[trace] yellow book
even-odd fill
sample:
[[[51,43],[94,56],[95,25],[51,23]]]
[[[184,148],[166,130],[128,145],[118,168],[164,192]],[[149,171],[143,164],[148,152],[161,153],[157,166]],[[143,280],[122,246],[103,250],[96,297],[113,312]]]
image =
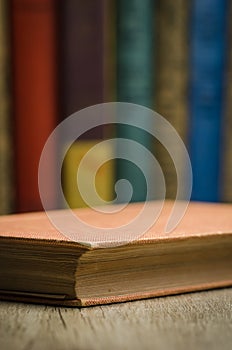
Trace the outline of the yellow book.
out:
[[[67,202],[71,208],[74,208],[90,206],[95,206],[103,204],[101,200],[108,201],[113,200],[114,170],[114,161],[112,160],[105,162],[105,159],[113,159],[113,150],[111,146],[104,142],[101,147],[100,144],[101,140],[82,140],[74,143],[69,150],[66,155],[64,163],[64,192]],[[99,196],[94,195],[94,187],[98,195]],[[96,171],[96,177],[93,176]],[[87,154],[88,150],[91,152]]]

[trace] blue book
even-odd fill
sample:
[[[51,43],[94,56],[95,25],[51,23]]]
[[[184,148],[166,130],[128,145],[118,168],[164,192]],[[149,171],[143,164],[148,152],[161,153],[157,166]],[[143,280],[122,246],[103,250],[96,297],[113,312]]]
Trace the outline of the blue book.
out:
[[[190,34],[190,97],[189,148],[193,171],[193,183],[192,200],[208,201],[218,201],[220,188],[219,183],[220,168],[221,134],[223,106],[224,83],[226,50],[228,0],[193,0],[191,29]]]

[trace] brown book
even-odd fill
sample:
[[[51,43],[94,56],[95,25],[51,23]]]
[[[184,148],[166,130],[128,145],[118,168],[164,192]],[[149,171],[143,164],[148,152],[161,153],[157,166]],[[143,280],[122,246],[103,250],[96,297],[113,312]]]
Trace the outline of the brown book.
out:
[[[59,43],[60,57],[60,73],[61,83],[60,88],[61,120],[80,110],[89,106],[104,102],[104,87],[105,41],[105,13],[104,0],[90,1],[92,0],[83,1],[67,0],[59,3],[59,33],[60,39]],[[89,133],[89,138],[102,138],[103,128],[96,129]]]
[[[12,134],[11,102],[10,79],[10,41],[9,18],[8,4],[7,0],[0,0],[0,214],[7,214],[13,211],[13,199],[14,195],[13,186],[13,159]]]
[[[115,100],[115,4],[114,0],[98,0],[94,1],[88,0],[83,1],[69,0],[58,2],[59,32],[59,55],[58,57],[60,69],[60,120],[63,120],[72,114],[84,108],[97,104],[110,101]],[[77,191],[73,191],[72,185],[76,178],[75,174],[79,165],[80,161],[85,153],[96,144],[106,138],[111,137],[114,132],[114,127],[112,125],[99,125],[89,130],[79,137],[77,143],[74,142],[66,154],[63,170],[63,181],[65,197],[71,206],[76,203],[75,207],[87,206],[80,196]],[[113,187],[108,179],[112,178],[113,166],[111,161],[111,166],[103,167],[107,170],[106,177],[106,192],[113,192]],[[94,156],[96,156],[95,162],[101,163],[102,154],[95,152]],[[109,148],[106,145],[104,153],[107,153]],[[60,198],[59,202],[63,207],[63,202]]]
[[[225,113],[222,128],[223,138],[221,159],[222,157],[221,180],[221,200],[227,202],[232,202],[232,139],[231,135],[232,131],[232,23],[228,20],[228,28],[229,46],[227,52],[226,73],[225,96],[225,104],[224,109]],[[229,4],[229,8],[228,19],[232,18],[231,17],[232,13],[232,3],[230,0]]]
[[[188,114],[188,98],[187,93],[188,73],[188,25],[189,3],[183,0],[178,0],[174,2],[171,0],[159,0],[157,3],[157,24],[156,67],[157,75],[155,95],[155,101],[156,111],[169,121],[179,134],[184,141],[186,141],[186,133]],[[167,198],[175,198],[177,185],[176,174],[176,170],[171,158],[165,148],[158,143],[155,146],[155,152],[164,173],[166,182],[166,194]],[[179,164],[184,164],[180,154]],[[178,147],[173,140],[173,148]]]
[[[125,301],[227,286],[232,285],[232,205],[228,204],[198,203],[191,202],[182,220],[171,233],[165,233],[165,227],[173,206],[173,202],[166,202],[157,221],[142,237],[123,245],[124,239],[122,234],[117,242],[118,246],[105,245],[106,240],[100,234],[87,244],[71,241],[52,226],[45,213],[33,213],[4,216],[0,218],[0,281],[1,299],[76,306],[83,306]],[[143,207],[143,203],[132,203],[118,213],[104,214],[89,209],[80,209],[73,212],[82,220],[94,226],[108,228],[122,226],[135,217]],[[67,210],[55,212],[61,220],[65,221]],[[156,210],[159,202],[149,202],[150,208]],[[145,216],[144,223],[151,218]]]

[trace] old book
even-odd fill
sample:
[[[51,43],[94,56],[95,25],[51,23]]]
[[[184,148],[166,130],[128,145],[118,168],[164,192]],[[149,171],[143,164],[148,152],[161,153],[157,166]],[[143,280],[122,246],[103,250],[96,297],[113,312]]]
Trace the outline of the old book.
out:
[[[232,218],[231,214],[232,208],[230,204],[197,203],[191,202],[181,222],[171,233],[165,233],[165,227],[173,206],[173,202],[166,202],[156,223],[141,237],[133,240],[133,232],[131,232],[131,241],[125,244],[125,237],[122,233],[116,237],[117,246],[105,245],[107,236],[99,234],[90,238],[87,243],[78,243],[65,236],[53,227],[44,212],[38,213],[18,214],[0,217],[0,281],[1,299],[76,306],[83,306],[126,301],[157,296],[228,286],[232,285]],[[83,221],[101,228],[121,227],[137,216],[143,207],[143,203],[132,203],[118,213],[105,214],[97,212],[88,208],[76,210],[75,214]],[[67,210],[56,212],[58,218],[64,222],[67,218]],[[155,211],[160,202],[149,202],[149,208]],[[144,216],[142,224],[152,217]],[[75,234],[82,234],[81,242],[84,242],[83,231]],[[111,241],[115,243],[115,237]]]
[[[103,0],[91,1],[92,0],[83,1],[67,0],[59,3],[59,32],[60,40],[59,44],[60,56],[60,71],[61,85],[60,89],[61,109],[61,120],[78,111],[89,106],[104,102],[104,75],[105,45],[104,41],[105,9]],[[95,128],[89,136],[89,138],[101,138],[103,133],[103,128]]]
[[[155,99],[156,111],[169,121],[179,134],[185,143],[187,137],[188,103],[187,87],[188,81],[188,30],[189,8],[189,2],[182,0],[178,0],[174,2],[171,0],[161,0],[157,2],[156,13],[156,20],[157,24],[156,35],[156,80]],[[165,148],[157,142],[155,144],[155,153],[164,173],[166,182],[166,198],[175,198],[177,185],[176,174],[176,170],[171,158]],[[183,160],[180,152],[179,159],[179,163],[184,168]],[[176,143],[173,141],[173,148],[177,147]]]
[[[59,34],[59,47],[60,85],[60,112],[59,119],[63,120],[72,114],[84,108],[115,99],[115,15],[114,0],[81,1],[71,0],[58,2]],[[101,124],[83,133],[73,145],[68,153],[64,168],[64,187],[66,197],[71,207],[84,207],[85,203],[79,194],[77,189],[73,191],[73,185],[76,183],[75,174],[78,164],[86,151],[105,138],[112,135],[114,128]],[[107,190],[102,192],[113,193],[112,178],[114,169],[108,164],[103,172],[106,176],[103,176],[102,180],[98,179],[98,189],[99,189],[99,181],[104,182],[104,186],[100,186]],[[102,158],[102,154],[98,152],[94,156],[98,158],[92,161],[100,164]],[[86,175],[91,175],[92,165],[86,169]],[[60,204],[63,205],[62,199],[59,199]],[[108,195],[105,196],[109,199]]]
[[[154,31],[154,2],[150,0],[140,1],[126,0],[128,1],[119,0],[117,3],[117,101],[139,104],[153,109],[154,89],[154,77],[153,73],[154,63],[154,39],[153,35]],[[118,124],[116,129],[118,138],[129,139],[137,142],[152,151],[153,141],[151,135],[147,133],[141,128],[140,129],[133,126],[133,120],[142,120],[144,124],[144,129],[150,126],[145,116],[146,112],[140,112],[131,114],[127,113],[124,120],[128,125],[122,124]],[[142,173],[139,168],[132,163],[124,159],[118,159],[117,162],[116,176],[118,180],[123,178],[128,180],[132,185],[135,190],[132,196],[132,202],[144,201],[147,193],[146,182]],[[151,177],[153,176],[150,164],[144,156],[141,168]],[[134,151],[134,146],[132,144],[127,150],[127,157],[132,159],[132,155],[138,157],[138,164],[141,160]],[[127,200],[123,197],[118,200],[123,202]]]
[[[0,3],[0,214],[7,214],[13,211],[13,206],[14,193],[13,186],[13,150],[12,129],[11,106],[10,75],[10,37],[9,18],[8,4],[6,0],[1,0]]]
[[[224,115],[222,129],[223,140],[222,144],[221,161],[222,162],[220,178],[220,190],[221,200],[227,202],[232,202],[232,140],[231,136],[232,132],[232,24],[229,20],[228,31],[228,47],[226,61],[226,80],[224,94],[225,92],[224,101],[225,102],[224,109]],[[232,14],[232,3],[230,0],[229,5],[228,19],[230,19]]]
[[[12,0],[12,4],[11,8],[12,18],[11,22],[12,28],[12,54],[13,76],[13,110],[15,125],[15,161],[16,187],[16,210],[22,212],[38,210],[42,209],[38,188],[38,167],[41,152],[48,137],[55,127],[58,117],[57,102],[58,98],[57,93],[57,68],[56,64],[57,60],[56,39],[56,4],[55,0]],[[53,191],[53,179],[54,165],[50,163],[47,173],[47,180],[50,184],[51,194],[51,202],[55,203],[56,197],[55,191]]]
[[[189,96],[190,108],[189,112],[190,116],[189,121],[189,150],[193,172],[193,183],[192,200],[216,201],[220,201],[220,183],[221,155],[223,138],[222,137],[222,127],[224,103],[224,91],[226,71],[225,61],[228,49],[227,26],[229,16],[228,6],[229,2],[225,0],[213,0],[210,7],[207,0],[194,0],[192,4],[192,10],[190,34],[190,58],[189,73],[190,77]]]
[[[96,205],[100,204],[97,197],[93,196],[92,191],[95,185],[96,190],[100,197],[106,201],[110,201],[113,200],[114,171],[114,162],[113,160],[105,162],[105,158],[113,158],[114,154],[112,146],[108,144],[104,144],[91,153],[91,155],[87,157],[83,164],[83,169],[79,176],[81,177],[81,182],[90,206]],[[64,193],[69,206],[72,208],[79,208],[88,206],[77,187],[77,172],[81,163],[86,155],[93,147],[97,145],[100,140],[81,140],[74,143],[70,148],[65,156],[63,176],[64,176]],[[94,175],[97,170],[95,180]],[[102,163],[102,167],[98,165]]]

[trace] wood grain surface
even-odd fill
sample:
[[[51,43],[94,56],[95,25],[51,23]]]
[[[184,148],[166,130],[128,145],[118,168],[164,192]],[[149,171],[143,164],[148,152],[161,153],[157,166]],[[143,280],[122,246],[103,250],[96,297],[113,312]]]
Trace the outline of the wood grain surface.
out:
[[[232,349],[232,289],[221,289],[212,291],[151,299],[133,302],[85,308],[75,308],[53,307],[6,302],[0,302],[0,350],[18,349],[30,350],[41,349],[45,350],[86,349],[172,349],[185,350],[198,349]]]

